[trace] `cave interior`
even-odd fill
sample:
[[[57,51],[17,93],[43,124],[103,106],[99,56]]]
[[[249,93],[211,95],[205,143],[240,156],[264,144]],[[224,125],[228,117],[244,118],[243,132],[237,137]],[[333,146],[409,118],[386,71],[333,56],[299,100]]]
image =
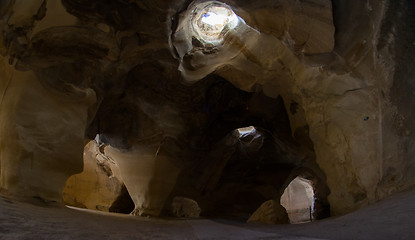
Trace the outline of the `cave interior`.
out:
[[[0,151],[0,194],[21,199],[35,199],[82,208],[140,216],[186,218],[221,218],[277,224],[307,222],[351,213],[415,186],[415,88],[413,55],[415,51],[415,4],[408,0],[390,1],[302,0],[226,0],[220,1],[198,0],[60,0],[2,0],[0,4]]]

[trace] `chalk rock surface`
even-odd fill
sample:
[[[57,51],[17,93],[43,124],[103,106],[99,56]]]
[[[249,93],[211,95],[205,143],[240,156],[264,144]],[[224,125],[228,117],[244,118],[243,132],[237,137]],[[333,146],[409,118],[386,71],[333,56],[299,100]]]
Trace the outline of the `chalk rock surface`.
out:
[[[248,220],[248,222],[261,222],[271,224],[284,224],[289,223],[289,220],[288,215],[284,207],[276,201],[274,200],[270,200],[263,203],[252,215]]]

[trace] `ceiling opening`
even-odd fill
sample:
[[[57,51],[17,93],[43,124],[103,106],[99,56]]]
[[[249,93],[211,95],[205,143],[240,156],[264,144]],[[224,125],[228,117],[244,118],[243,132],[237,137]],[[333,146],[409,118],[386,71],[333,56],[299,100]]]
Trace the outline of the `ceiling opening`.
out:
[[[247,127],[239,128],[237,130],[238,132],[240,137],[241,137],[245,135],[251,134],[255,134],[256,130],[255,127],[251,126]]]
[[[208,43],[216,44],[221,43],[226,32],[233,29],[238,25],[239,21],[238,17],[232,10],[229,6],[220,2],[210,1],[211,2],[206,2],[197,6],[194,11],[195,14],[192,21],[193,28],[198,39],[203,42]]]

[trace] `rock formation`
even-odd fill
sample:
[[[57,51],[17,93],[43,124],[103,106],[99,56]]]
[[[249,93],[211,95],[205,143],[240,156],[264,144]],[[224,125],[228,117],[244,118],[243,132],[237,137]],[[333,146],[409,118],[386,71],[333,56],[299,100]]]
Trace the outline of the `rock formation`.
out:
[[[181,197],[175,197],[172,202],[171,209],[173,216],[178,217],[193,218],[197,218],[200,216],[201,210],[196,201],[187,198]]]
[[[311,180],[314,185],[317,218],[348,213],[415,185],[414,136],[415,132],[413,64],[409,57],[415,52],[413,18],[413,3],[408,0],[390,1],[361,1],[331,0],[290,1],[286,0],[242,1],[129,0],[99,1],[4,0],[0,4],[0,150],[0,188],[3,193],[21,197],[38,197],[50,201],[62,202],[62,191],[68,178],[82,172],[84,146],[98,134],[105,148],[102,152],[119,166],[119,174],[135,204],[134,215],[159,215],[168,212],[168,204],[177,196],[193,199],[198,203],[206,216],[222,216],[248,218],[260,204],[270,199],[277,202],[290,182],[298,176]],[[257,132],[242,137],[237,129],[254,126]]]
[[[289,223],[289,219],[286,211],[284,207],[282,207],[279,203],[274,200],[269,200],[262,204],[252,215],[248,220],[248,222],[261,222],[271,224],[284,224]]]
[[[127,191],[120,174],[119,166],[102,152],[106,145],[100,146],[93,140],[88,143],[84,149],[84,169],[82,173],[73,175],[67,181],[63,193],[63,200],[65,204],[72,206],[105,211],[130,213],[133,209],[134,205]]]

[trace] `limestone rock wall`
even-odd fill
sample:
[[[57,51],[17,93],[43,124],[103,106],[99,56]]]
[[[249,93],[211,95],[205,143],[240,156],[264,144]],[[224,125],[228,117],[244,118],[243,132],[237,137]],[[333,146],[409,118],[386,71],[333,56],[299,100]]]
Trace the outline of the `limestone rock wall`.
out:
[[[115,160],[118,164],[120,166],[121,174],[135,204],[135,208],[132,214],[139,216],[158,216],[163,207],[168,196],[171,192],[175,184],[180,168],[174,165],[169,157],[157,154],[157,147],[150,148],[148,147],[143,147],[132,152],[124,152],[111,148],[106,149],[106,155]]]
[[[49,91],[41,84],[33,71],[19,71],[9,64],[6,59],[2,58],[3,62],[1,71],[2,89],[0,118],[1,122],[0,134],[1,138],[0,148],[1,155],[1,180],[0,185],[3,190],[11,194],[30,197],[34,196],[60,202],[62,189],[68,177],[75,173],[82,171],[82,161],[75,161],[82,159],[82,153],[84,134],[87,124],[88,108],[95,98],[93,93],[83,99],[72,99],[60,96]]]
[[[284,207],[283,207],[277,202],[273,200],[269,200],[269,201],[264,202],[252,215],[248,220],[248,222],[261,222],[271,224],[285,224],[289,222],[289,219],[286,211]]]
[[[301,111],[290,111],[291,127],[294,133],[297,129],[308,127],[318,163],[327,176],[327,182],[331,191],[329,198],[333,214],[343,214],[383,198],[386,192],[390,193],[413,185],[413,177],[408,177],[413,171],[413,160],[405,160],[406,169],[398,167],[405,157],[410,155],[410,149],[401,151],[403,145],[389,143],[388,139],[395,139],[400,135],[395,126],[384,122],[390,119],[390,113],[400,118],[391,102],[389,93],[392,82],[397,81],[391,75],[394,71],[393,66],[384,64],[391,58],[387,49],[379,49],[377,44],[380,40],[381,29],[384,22],[387,3],[370,1],[366,4],[338,1],[334,1],[334,9],[328,4],[318,10],[327,11],[322,16],[330,16],[329,12],[333,12],[334,20],[330,25],[331,18],[326,18],[326,24],[319,24],[329,32],[337,27],[334,49],[327,48],[327,53],[309,54],[305,49],[298,51],[295,46],[300,40],[292,39],[293,45],[285,38],[257,31],[247,24],[242,24],[226,34],[224,43],[218,46],[218,51],[204,56],[197,48],[184,54],[183,62],[184,66],[193,66],[182,73],[190,82],[213,71],[222,76],[239,88],[248,91],[254,91],[260,88],[269,96],[274,97],[281,94],[288,108],[293,105]],[[400,181],[398,185],[386,186],[385,181],[396,178]],[[401,6],[407,6],[408,2],[402,1]],[[399,157],[392,152],[401,152]],[[275,24],[276,33],[280,25]],[[384,48],[391,47],[386,42]],[[410,140],[405,140],[406,144],[410,144]],[[411,134],[408,128],[406,135]],[[269,17],[267,21],[274,22]],[[356,19],[365,23],[360,24]]]
[[[63,199],[65,204],[71,206],[88,208],[89,209],[111,212],[121,212],[130,213],[133,209],[134,205],[127,191],[121,176],[119,168],[116,163],[101,152],[100,147],[95,141],[91,141],[84,147],[84,168],[83,172],[72,176],[68,179],[63,190]],[[101,146],[101,148],[105,148],[105,146]]]
[[[262,195],[254,191],[248,193],[259,202],[266,196],[277,197],[284,181],[291,177],[293,169],[304,168],[312,169],[330,190],[329,200],[334,215],[347,213],[414,185],[413,132],[413,64],[407,56],[413,52],[413,4],[406,0],[396,2],[371,0],[362,2],[339,0],[286,1],[223,1],[242,19],[236,27],[222,33],[223,40],[219,45],[205,44],[188,32],[191,7],[204,1],[141,1],[76,1],[72,0],[52,1],[33,0],[23,1],[4,0],[0,4],[0,52],[1,56],[0,81],[0,188],[11,194],[58,200],[67,177],[82,171],[82,152],[85,142],[99,134],[107,145],[106,152],[120,167],[120,174],[135,204],[137,214],[158,214],[174,195],[209,201],[209,194],[203,196],[203,189],[225,192],[235,186],[226,181],[238,176],[243,180],[250,171],[227,170],[232,177],[202,172],[218,169],[209,165],[219,161],[222,171],[230,159],[224,156],[209,163],[207,155],[228,150],[214,151],[215,145],[237,128],[257,125],[269,132],[275,141],[272,163],[288,171],[282,174],[286,179],[278,179],[278,186],[261,186],[261,188],[279,188]],[[186,182],[207,183],[211,185],[192,188]],[[280,99],[284,107],[279,107],[267,98]],[[212,181],[198,181],[202,178],[212,177]],[[275,173],[263,178],[278,178]],[[238,179],[236,189],[243,189]],[[225,180],[222,190],[217,184]],[[198,170],[199,164],[207,167]]]

